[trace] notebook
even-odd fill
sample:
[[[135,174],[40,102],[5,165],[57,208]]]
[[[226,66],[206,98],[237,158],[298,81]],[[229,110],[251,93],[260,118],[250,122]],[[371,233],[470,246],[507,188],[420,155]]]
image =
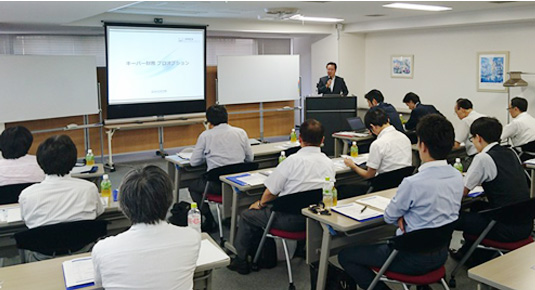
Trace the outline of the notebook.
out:
[[[64,276],[65,284],[67,290],[81,288],[90,286],[94,285],[94,272],[93,265],[91,257],[86,257],[84,258],[74,259],[63,262],[62,265]]]
[[[340,205],[330,208],[332,210],[349,218],[362,222],[373,219],[383,216],[383,213],[366,206],[361,205],[356,203],[352,203],[348,204]]]
[[[369,206],[385,211],[387,207],[391,200],[391,199],[385,197],[379,196],[375,195],[377,196],[372,196],[359,199],[355,201],[355,202],[360,204]]]

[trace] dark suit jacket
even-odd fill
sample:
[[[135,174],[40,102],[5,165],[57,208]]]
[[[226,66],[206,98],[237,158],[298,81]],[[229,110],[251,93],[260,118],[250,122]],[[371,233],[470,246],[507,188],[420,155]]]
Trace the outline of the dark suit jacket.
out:
[[[376,107],[373,108],[379,108],[383,109],[386,113],[389,119],[389,123],[393,126],[399,131],[403,133],[405,132],[397,111],[391,104],[382,102],[383,103],[379,103]]]
[[[319,82],[317,85],[318,93],[323,94],[339,94],[346,95],[348,94],[348,90],[346,85],[344,79],[338,76],[335,77],[335,82],[332,91],[330,88],[326,87],[326,84],[328,80],[328,76],[323,76],[325,77],[320,78]]]
[[[443,115],[432,105],[417,104],[416,106],[411,112],[410,118],[405,125],[406,130],[415,130],[416,126],[421,118],[429,114],[438,114]]]

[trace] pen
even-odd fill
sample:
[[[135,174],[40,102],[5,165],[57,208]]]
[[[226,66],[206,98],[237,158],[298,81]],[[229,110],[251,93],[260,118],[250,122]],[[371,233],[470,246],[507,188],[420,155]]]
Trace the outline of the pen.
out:
[[[360,213],[362,214],[367,208],[367,206],[364,206]]]

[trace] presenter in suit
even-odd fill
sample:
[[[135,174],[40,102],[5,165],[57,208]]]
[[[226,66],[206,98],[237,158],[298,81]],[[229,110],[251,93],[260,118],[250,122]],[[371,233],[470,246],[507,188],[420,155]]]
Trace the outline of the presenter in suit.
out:
[[[344,79],[340,77],[335,75],[337,67],[336,63],[330,62],[326,65],[327,71],[327,76],[321,77],[317,85],[318,93],[323,94],[340,94],[345,96],[348,95],[348,90],[346,85]]]

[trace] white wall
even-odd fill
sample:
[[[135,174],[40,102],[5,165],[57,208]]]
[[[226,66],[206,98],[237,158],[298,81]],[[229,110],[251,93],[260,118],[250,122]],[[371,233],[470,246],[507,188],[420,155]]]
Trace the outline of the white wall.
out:
[[[337,74],[344,78],[350,94],[354,94],[361,98],[358,99],[359,107],[363,105],[362,101],[365,91],[365,38],[364,34],[353,34],[341,33],[339,41],[339,54]],[[367,104],[364,101],[364,106]]]
[[[385,96],[386,101],[399,108],[407,108],[402,102],[403,95],[412,90],[422,98],[422,102],[434,104],[443,114],[455,124],[459,122],[453,111],[454,101],[461,96],[470,99],[474,104],[474,108],[481,113],[496,117],[504,124],[507,119],[507,93],[477,92],[476,74],[477,70],[477,53],[488,51],[510,51],[510,70],[535,71],[535,26],[527,24],[504,24],[473,27],[384,32],[367,34],[365,39],[366,55],[365,83],[366,91],[376,88],[382,91]],[[398,79],[390,77],[390,57],[394,54],[414,54],[414,79]],[[535,114],[535,76],[525,76],[525,80],[532,85],[526,88],[511,88],[511,95],[523,95],[531,105],[529,109],[531,114]]]

